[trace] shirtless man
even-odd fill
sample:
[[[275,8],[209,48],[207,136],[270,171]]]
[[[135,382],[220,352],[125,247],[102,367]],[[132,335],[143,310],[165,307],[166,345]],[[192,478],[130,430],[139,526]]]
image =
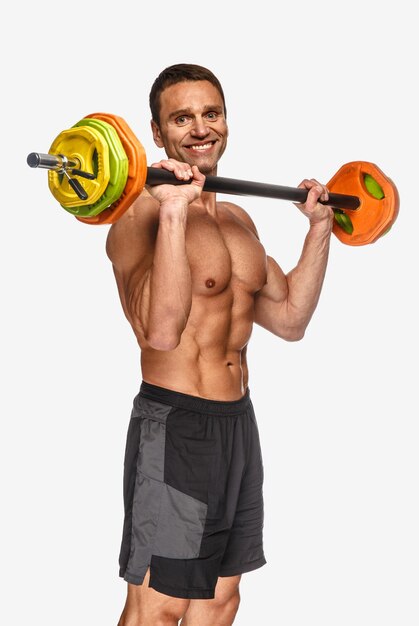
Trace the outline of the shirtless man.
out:
[[[240,576],[265,564],[262,541],[263,511],[262,491],[263,471],[257,427],[248,392],[246,348],[255,322],[288,342],[301,339],[317,305],[326,269],[333,218],[332,209],[317,202],[328,199],[328,189],[313,179],[299,185],[309,191],[306,203],[297,207],[309,218],[309,228],[298,265],[286,275],[272,258],[266,256],[251,218],[237,204],[216,201],[216,194],[202,190],[206,175],[216,175],[218,162],[226,147],[228,132],[224,94],[218,79],[208,70],[199,66],[182,64],[165,69],[155,81],[150,94],[153,139],[158,147],[164,148],[168,158],[153,165],[173,172],[178,179],[191,181],[189,185],[162,185],[147,189],[109,232],[107,251],[112,262],[123,309],[140,345],[143,383],[134,404],[128,431],[124,468],[125,519],[120,558],[120,574],[128,583],[127,600],[118,626],[173,626],[180,622],[184,626],[228,626],[233,623],[239,604]]]

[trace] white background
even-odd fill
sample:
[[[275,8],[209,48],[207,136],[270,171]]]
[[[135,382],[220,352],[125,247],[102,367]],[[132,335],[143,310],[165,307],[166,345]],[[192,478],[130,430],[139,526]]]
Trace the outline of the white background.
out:
[[[161,157],[149,130],[148,92],[155,77],[166,66],[182,61],[210,67],[224,84],[230,129],[229,147],[219,166],[219,175],[295,186],[306,176],[327,182],[342,164],[356,159],[375,162],[396,182],[401,198],[400,215],[390,234],[370,246],[348,247],[333,237],[328,271],[320,303],[303,341],[288,344],[255,327],[249,351],[250,384],[260,428],[265,464],[265,534],[267,566],[242,578],[242,605],[235,624],[294,626],[417,626],[419,622],[418,402],[417,397],[418,308],[417,299],[418,249],[417,163],[418,125],[416,21],[410,1],[291,2],[155,3],[76,1],[69,3],[15,2],[2,17],[2,211],[1,246],[2,296],[1,353],[3,390],[1,396],[1,623],[9,625],[116,626],[124,602],[126,584],[118,578],[117,562],[122,525],[122,464],[130,407],[140,382],[138,349],[119,303],[110,264],[103,250],[108,227],[87,227],[60,208],[48,190],[46,172],[28,169],[25,158],[30,151],[46,152],[55,136],[89,113],[100,110],[123,116],[147,149],[149,163]],[[297,262],[307,228],[305,218],[288,202],[244,197],[242,204],[254,219],[266,249],[287,272]]]

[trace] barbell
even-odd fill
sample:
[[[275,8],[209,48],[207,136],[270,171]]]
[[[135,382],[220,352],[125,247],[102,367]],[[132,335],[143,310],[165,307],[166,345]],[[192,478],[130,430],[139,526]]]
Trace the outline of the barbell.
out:
[[[48,182],[51,193],[64,209],[73,214],[79,221],[94,225],[115,223],[140,195],[145,185],[172,184],[189,184],[191,181],[180,181],[170,171],[148,167],[144,148],[124,119],[109,113],[94,113],[85,117],[72,127],[60,133],[52,143],[48,153],[30,153],[26,160],[30,167],[48,169]],[[366,161],[353,161],[342,166],[327,184],[329,191],[329,200],[323,203],[333,208],[335,216],[333,231],[339,240],[346,244],[355,246],[373,243],[390,229],[397,217],[399,209],[399,194],[393,181],[385,175],[377,165]],[[307,199],[308,191],[304,189],[207,175],[204,187],[205,191],[237,195],[255,196],[281,199],[301,203]]]

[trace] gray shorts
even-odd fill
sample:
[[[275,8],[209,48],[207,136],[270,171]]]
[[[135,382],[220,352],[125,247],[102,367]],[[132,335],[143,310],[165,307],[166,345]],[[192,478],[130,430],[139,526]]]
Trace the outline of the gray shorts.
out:
[[[213,599],[217,577],[238,575],[258,568],[265,564],[262,535],[263,523],[263,469],[258,431],[249,393],[238,401],[226,402],[213,401],[168,390],[143,382],[135,399],[127,436],[124,467],[124,498],[125,516],[120,558],[120,576],[133,585],[141,585],[146,572],[150,567],[150,586],[160,592],[173,597],[196,599]]]

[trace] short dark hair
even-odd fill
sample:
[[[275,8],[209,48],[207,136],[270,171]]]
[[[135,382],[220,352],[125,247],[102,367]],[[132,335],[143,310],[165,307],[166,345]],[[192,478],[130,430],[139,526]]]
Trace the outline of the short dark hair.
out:
[[[153,83],[150,93],[149,98],[150,107],[153,121],[158,125],[160,124],[160,95],[167,87],[181,82],[192,81],[207,81],[214,85],[219,92],[222,98],[224,109],[224,114],[226,117],[226,109],[224,93],[221,84],[215,75],[208,69],[200,65],[188,64],[177,64],[168,67],[161,72]]]

